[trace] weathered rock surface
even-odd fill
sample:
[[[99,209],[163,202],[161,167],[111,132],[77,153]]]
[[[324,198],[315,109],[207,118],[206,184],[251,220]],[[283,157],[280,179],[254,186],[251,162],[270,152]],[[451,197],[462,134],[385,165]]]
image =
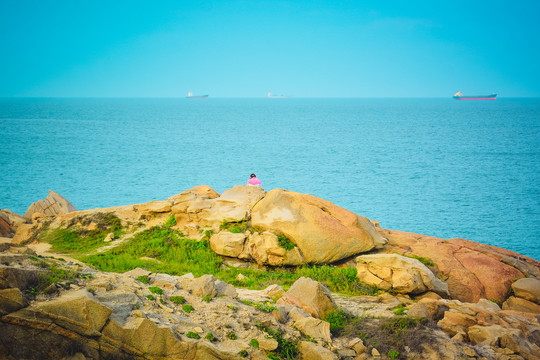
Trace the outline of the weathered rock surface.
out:
[[[300,341],[299,344],[299,349],[301,353],[301,359],[306,360],[337,360],[338,356],[329,350],[319,345],[312,342],[306,341]]]
[[[62,196],[56,193],[49,189],[49,194],[44,200],[40,200],[30,205],[25,214],[25,217],[32,218],[33,213],[41,213],[47,216],[53,216],[67,213],[77,211],[77,209],[66,199]]]
[[[535,278],[524,278],[518,280],[511,285],[513,291],[516,296],[535,303],[540,305],[540,280]]]
[[[267,194],[261,201],[254,206],[251,216],[251,222],[253,227],[282,234],[289,238],[299,249],[306,262],[319,264],[332,262],[376,248],[381,248],[386,241],[375,229],[369,220],[322,199],[310,195],[297,193],[275,188]]]
[[[13,238],[18,227],[21,225],[29,222],[29,219],[23,216],[16,214],[9,210],[5,209],[6,210],[0,210],[0,237]]]
[[[336,305],[329,290],[322,284],[309,278],[301,277],[291,287],[277,302],[279,304],[290,304],[296,306],[316,318],[324,318],[325,315],[336,310]]]
[[[510,286],[515,280],[527,276],[540,278],[540,263],[534,260],[511,251],[460,239],[444,239],[392,230],[377,228],[379,232],[388,239],[388,243],[380,253],[398,253],[404,255],[416,255],[430,259],[435,265],[432,269],[437,275],[446,281],[451,298],[457,299],[468,302],[476,302],[482,298],[493,299],[502,303],[508,294]]]
[[[401,293],[419,294],[428,291],[433,291],[441,295],[448,296],[448,285],[444,282],[436,277],[426,266],[416,259],[409,258],[395,254],[375,254],[371,255],[363,255],[356,258],[357,266],[357,277],[363,282],[374,285],[385,290],[394,290]]]

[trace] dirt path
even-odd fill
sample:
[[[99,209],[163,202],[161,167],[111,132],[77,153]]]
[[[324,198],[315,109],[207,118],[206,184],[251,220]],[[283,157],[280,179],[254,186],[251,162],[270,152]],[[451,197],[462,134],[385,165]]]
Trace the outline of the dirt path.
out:
[[[87,265],[78,260],[70,257],[65,254],[61,254],[48,251],[51,249],[52,245],[48,243],[38,242],[40,243],[36,243],[27,245],[27,247],[35,251],[38,255],[42,256],[51,257],[57,259],[63,259],[67,261],[69,261],[80,264],[81,265],[85,266]]]

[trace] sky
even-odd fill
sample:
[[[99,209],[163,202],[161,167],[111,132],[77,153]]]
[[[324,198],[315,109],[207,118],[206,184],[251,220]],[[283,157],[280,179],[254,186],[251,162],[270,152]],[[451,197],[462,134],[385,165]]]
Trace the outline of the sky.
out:
[[[269,92],[297,97],[449,97],[459,90],[470,95],[497,93],[501,97],[540,97],[540,1],[379,1],[264,1],[185,1],[19,0],[0,0],[0,97],[184,97],[188,91],[213,97],[264,97]]]

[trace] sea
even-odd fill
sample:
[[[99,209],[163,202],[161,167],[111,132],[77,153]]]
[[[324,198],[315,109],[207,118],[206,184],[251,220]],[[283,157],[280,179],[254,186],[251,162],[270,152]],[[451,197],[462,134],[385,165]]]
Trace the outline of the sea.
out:
[[[540,261],[540,98],[501,98],[494,101],[457,101],[450,98],[372,99],[216,98],[204,99],[166,98],[0,98],[0,207],[22,215],[32,203],[47,196],[49,189],[59,193],[80,210],[132,204],[164,199],[198,185],[209,185],[220,193],[236,185],[245,184],[251,173],[255,173],[267,191],[278,188],[317,196],[380,223],[380,227],[446,238],[463,238],[512,250]]]

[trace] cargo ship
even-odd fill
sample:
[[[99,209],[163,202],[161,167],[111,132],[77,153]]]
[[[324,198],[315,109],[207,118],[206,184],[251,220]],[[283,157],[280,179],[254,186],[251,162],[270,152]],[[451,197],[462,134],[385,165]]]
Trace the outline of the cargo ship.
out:
[[[208,98],[209,95],[208,94],[202,95],[193,95],[193,94],[190,90],[185,98],[194,99],[204,99]]]
[[[497,95],[497,94],[484,95],[464,96],[463,97],[463,92],[459,91],[453,96],[454,99],[459,100],[495,100]]]

